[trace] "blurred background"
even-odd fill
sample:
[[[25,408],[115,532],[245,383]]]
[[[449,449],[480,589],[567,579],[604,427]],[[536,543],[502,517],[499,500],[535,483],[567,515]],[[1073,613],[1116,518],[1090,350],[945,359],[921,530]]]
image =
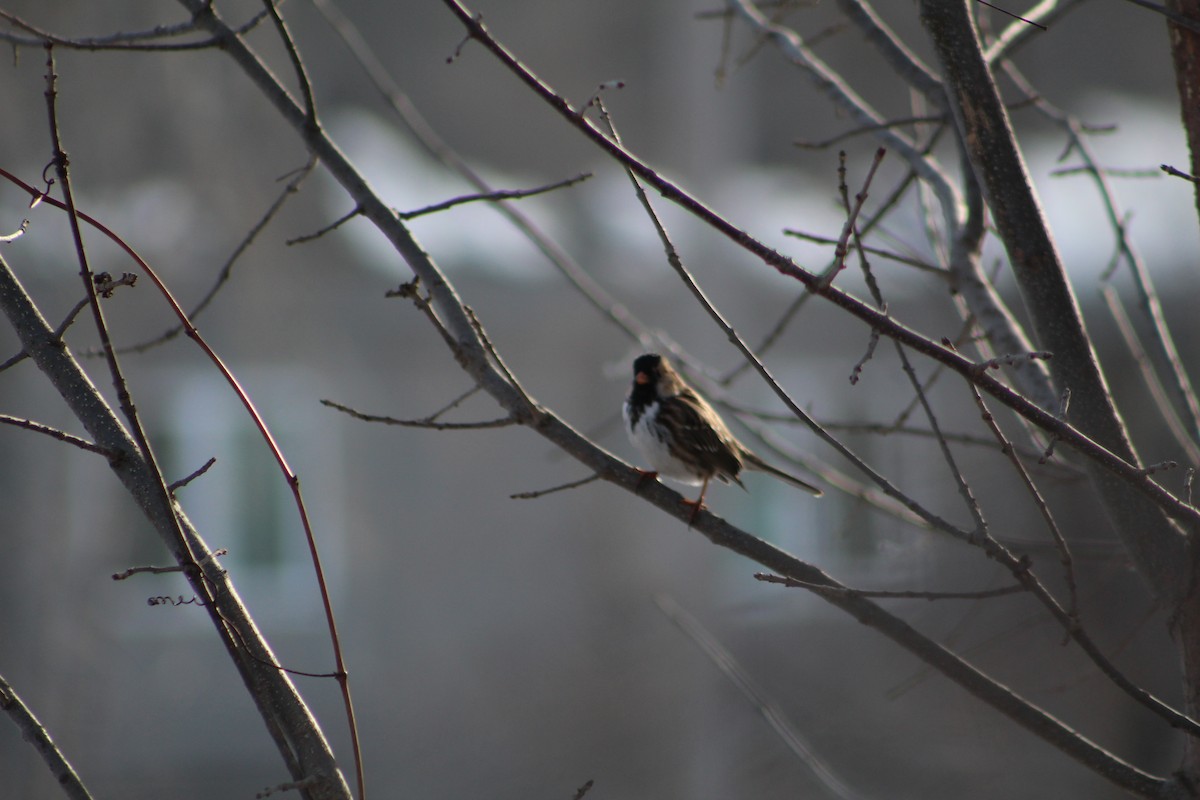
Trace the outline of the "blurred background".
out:
[[[816,762],[859,796],[887,798],[1118,797],[1117,790],[813,596],[753,581],[757,569],[631,495],[600,482],[526,501],[509,497],[586,477],[587,471],[526,429],[441,431],[368,425],[319,404],[321,398],[408,420],[433,415],[472,386],[412,304],[383,296],[412,275],[369,224],[357,219],[308,244],[287,245],[352,211],[352,203],[319,168],[238,261],[198,327],[250,392],[301,479],[330,578],[359,717],[369,789],[377,797],[569,798],[589,778],[596,798],[837,797]],[[166,551],[100,458],[22,430],[0,428],[0,671],[38,715],[98,798],[242,798],[287,779],[278,756],[202,610],[147,605],[147,597],[191,595],[179,575],[109,578],[129,566],[166,563]],[[877,144],[861,136],[824,149],[800,148],[851,129],[802,73],[736,26],[726,54],[717,2],[511,0],[475,3],[492,32],[553,87],[580,103],[604,80],[626,83],[604,97],[628,146],[738,224],[816,270],[831,251],[781,234],[786,227],[837,238],[837,148],[845,147],[853,193]],[[217,51],[151,53],[59,51],[59,110],[78,203],[134,244],[189,309],[208,292],[226,262],[308,154],[234,64]],[[520,205],[635,317],[724,376],[740,358],[674,276],[626,178],[471,42],[448,64],[464,33],[440,2],[339,3],[414,105],[448,144],[500,189],[531,188],[591,170],[591,180]],[[223,562],[284,665],[313,673],[333,669],[319,598],[288,489],[235,398],[192,343],[181,337],[124,359],[133,393],[172,481],[216,457],[216,466],[179,495],[209,546],[230,550]],[[1158,164],[1188,165],[1163,20],[1129,3],[1094,0],[1033,38],[1016,59],[1047,99],[1092,125],[1119,127],[1093,139],[1104,165],[1141,173],[1116,184],[1130,232],[1154,273],[1187,365],[1195,364],[1196,218],[1189,184],[1155,175]],[[643,348],[600,314],[494,210],[476,203],[411,223],[533,397],[625,459],[635,459],[618,420],[632,357]],[[1101,744],[1145,769],[1167,775],[1178,761],[1178,738],[1099,677],[1032,601],[1019,597],[976,602],[886,601],[902,615]],[[832,488],[819,501],[753,475],[745,492],[719,485],[708,494],[711,510],[859,588],[946,590],[995,588],[1007,578],[980,554]],[[764,360],[795,399],[903,488],[956,523],[971,524],[933,442],[916,436],[871,434],[855,425],[896,423],[914,396],[886,343],[852,387],[847,377],[868,346],[868,329],[811,302]],[[417,145],[310,2],[282,7],[307,63],[326,126],[368,179],[401,211],[472,192]],[[1173,648],[1088,488],[1064,463],[1037,472],[1074,544],[1085,624],[1129,676],[1171,702],[1179,700]],[[1180,457],[1159,433],[1095,289],[1114,245],[1087,177],[1055,174],[1065,141],[1028,108],[1013,117],[1094,336],[1147,462]],[[758,343],[801,290],[662,202],[658,208],[693,275],[744,337]],[[0,231],[32,224],[3,254],[54,325],[83,297],[64,216],[0,184]],[[0,166],[35,184],[48,158],[43,51],[25,47],[0,67]],[[994,449],[960,445],[961,459],[997,536],[1032,555],[1057,589],[1061,577],[1038,514]],[[828,1],[798,10],[787,19],[884,114],[910,115],[909,94]],[[187,14],[171,2],[24,1],[3,8],[62,36],[101,35],[181,22]],[[883,260],[874,264],[893,315],[930,336],[955,336],[961,326],[940,280]],[[804,739],[815,761],[800,758],[666,609],[680,609],[719,642]],[[0,411],[81,432],[46,382],[27,361],[0,374]],[[60,789],[13,726],[0,723],[0,776],[8,798],[57,798]],[[117,343],[142,343],[170,329],[174,320],[147,281],[107,301]],[[335,681],[296,679],[351,776],[347,730]],[[893,215],[875,243],[931,260],[922,209],[915,201]],[[953,432],[987,435],[963,386],[947,377],[932,392],[942,425]],[[821,483],[847,466],[797,425],[774,429],[805,458],[790,467]],[[899,33],[926,54],[915,3],[880,4]],[[743,407],[782,411],[763,384],[748,375],[728,390]],[[111,244],[87,233],[94,271],[134,269]],[[263,25],[249,37],[280,76],[292,75],[273,31]],[[487,396],[472,396],[444,417],[462,422],[503,416]],[[97,345],[84,314],[66,337],[81,352]],[[260,4],[218,3],[228,20],[249,20]],[[875,183],[879,198],[904,172],[893,157]],[[0,359],[20,349],[7,326],[0,330]],[[92,379],[112,398],[106,371],[90,358]],[[992,250],[1001,286],[1011,290],[999,248]]]

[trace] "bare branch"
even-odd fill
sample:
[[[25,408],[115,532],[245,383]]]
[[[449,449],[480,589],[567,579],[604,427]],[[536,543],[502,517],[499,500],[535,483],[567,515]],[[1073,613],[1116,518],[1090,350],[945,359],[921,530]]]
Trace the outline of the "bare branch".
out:
[[[1029,361],[1042,360],[1048,360],[1052,358],[1053,354],[1047,351],[1036,351],[1027,353],[1007,354],[999,356],[977,363],[977,369],[981,372],[988,369],[998,369],[1002,366],[1016,364]]]
[[[298,170],[265,212],[242,239],[218,271],[216,279],[202,298],[186,314],[187,320],[195,320],[212,302],[231,276],[235,265],[284,206],[287,200],[298,192],[302,183],[312,171],[316,163],[311,157],[307,164]],[[118,348],[118,352],[143,352],[175,338],[179,335],[188,331],[188,324],[181,322],[153,339],[141,343]]]
[[[1052,26],[1070,12],[1081,6],[1085,0],[1042,0],[1038,4],[1026,11],[1023,18],[1013,22],[992,41],[985,50],[985,57],[989,64],[994,64],[1013,55],[1018,49],[1032,40],[1043,28]],[[1038,23],[1038,26],[1027,24],[1025,20]]]
[[[296,76],[304,103],[306,117],[310,126],[315,128],[319,125],[315,100],[310,80],[305,66],[293,38],[275,4],[275,0],[262,0],[265,10],[273,22],[286,51]],[[359,793],[363,795],[364,789],[360,770],[359,781]]]
[[[824,149],[854,137],[874,133],[883,128],[907,127],[917,124],[943,123],[947,121],[945,116],[932,116],[926,115],[894,119],[875,125],[860,126],[823,140],[813,141],[798,139],[792,143],[797,147],[814,150]]]
[[[18,229],[11,234],[0,236],[0,244],[5,244],[13,242],[22,236],[27,230],[30,223],[29,219],[24,219],[18,228]]]
[[[338,229],[347,222],[355,218],[361,214],[361,209],[356,207],[327,225],[312,233],[292,238],[287,240],[286,244],[290,246],[307,243],[314,241]]]
[[[179,565],[161,566],[147,566],[131,567],[119,573],[115,573],[111,576],[113,581],[119,581],[124,580],[136,574],[164,574],[179,573],[183,572],[183,568]]]
[[[844,176],[845,152],[841,153],[840,186],[847,217],[835,248],[834,263],[822,277],[826,284],[832,281],[835,275],[845,267],[845,257],[848,251],[852,232],[856,232],[856,222],[868,195],[870,185],[886,153],[885,148],[878,148],[864,179],[861,190],[856,194],[854,205],[849,204]],[[868,284],[874,287],[874,281],[867,269]]]
[[[523,190],[495,190],[462,196],[410,211],[397,211],[400,218],[406,220],[447,210],[456,206],[474,202],[499,202],[531,197],[575,185],[591,178],[593,174],[589,172],[579,174],[572,177],[534,188]]]
[[[115,573],[110,577],[115,581],[121,581],[138,574],[167,574],[184,572],[180,565],[164,566],[160,567],[149,565],[128,568],[120,573]],[[215,563],[215,558],[227,555],[228,551],[224,547],[210,552],[205,558],[205,563]]]
[[[1198,179],[1192,175],[1167,164],[1163,164],[1159,166],[1163,172],[1171,176],[1178,177],[1193,183],[1200,183],[1200,179]]]
[[[0,17],[19,30],[27,32],[31,36],[23,37],[7,32],[0,32],[0,40],[15,46],[40,47],[48,43],[63,48],[90,51],[114,50],[137,51],[187,51],[213,48],[219,40],[211,38],[196,41],[167,43],[153,41],[159,39],[168,39],[194,33],[200,30],[194,20],[172,25],[160,25],[144,31],[120,32],[103,36],[75,38],[61,36],[38,28],[7,11],[0,10]],[[247,33],[259,24],[267,16],[266,12],[260,12],[237,29],[239,34]]]
[[[349,793],[324,739],[289,681],[275,670],[259,670],[257,653],[269,653],[269,649],[235,594],[227,585],[228,577],[214,566],[206,566],[206,546],[169,498],[161,474],[147,456],[150,451],[142,433],[140,445],[134,443],[70,354],[59,342],[5,262],[0,258],[0,309],[10,318],[26,352],[48,378],[98,444],[121,454],[110,464],[176,555],[198,596],[209,597],[210,588],[219,588],[219,606],[203,601],[219,635],[248,687],[257,687],[250,692],[289,769],[322,774],[323,796],[346,797]],[[48,58],[47,99],[58,180],[64,191],[65,201],[57,201],[28,186],[31,195],[68,211],[82,275],[102,338],[106,330],[81,243],[78,223],[82,220],[97,226],[136,259],[136,253],[108,229],[75,210],[66,173],[66,163],[57,132],[53,62]],[[137,259],[144,271],[169,296],[144,261]],[[128,406],[127,395],[121,399],[129,417],[137,419]],[[110,364],[116,361],[109,345],[105,350]],[[120,371],[113,370],[115,382]]]
[[[839,8],[861,31],[875,50],[883,56],[898,76],[937,107],[944,107],[944,87],[936,75],[890,28],[876,13],[867,0],[839,0]]]
[[[782,576],[756,572],[753,577],[761,582],[811,590],[816,593],[838,593],[866,598],[887,599],[918,599],[931,601],[944,600],[972,600],[987,599],[1021,593],[1028,590],[1020,584],[1013,584],[995,589],[954,592],[944,591],[928,591],[866,590],[847,587],[834,588],[802,581]]]
[[[479,192],[485,194],[496,190],[452,148],[423,117],[390,74],[387,68],[351,20],[341,12],[334,0],[311,0],[317,9],[341,38],[374,85],[416,140],[435,158],[450,170],[458,174]],[[490,205],[513,224],[569,282],[590,305],[631,339],[638,341],[650,341],[649,329],[587,273],[579,263],[515,204],[498,202]]]
[[[1078,597],[1073,564],[1070,549],[1047,503],[1026,469],[1012,444],[1006,437],[988,408],[982,396],[974,385],[968,384],[983,419],[1001,446],[1001,450],[1009,459],[1018,475],[1028,491],[1043,518],[1058,551],[1069,593],[1068,615],[1078,626]]]
[[[566,483],[546,489],[516,493],[510,495],[510,499],[535,499],[550,494],[579,487],[598,480],[602,476],[594,474],[579,480]]]
[[[1176,444],[1182,449],[1191,464],[1200,464],[1200,447],[1193,438],[1162,383],[1115,287],[1108,280],[1101,284],[1100,291],[1117,329],[1141,376],[1142,382],[1150,394],[1159,418],[1170,432]]]
[[[436,421],[436,415],[422,419],[414,420],[407,420],[381,415],[368,414],[327,399],[321,399],[321,404],[367,422],[373,422],[406,427],[427,428],[437,430],[458,430],[481,429],[507,427],[521,423],[512,417],[506,417],[493,420],[469,422],[444,422]]]
[[[118,458],[117,453],[108,450],[96,444],[61,430],[26,419],[16,417],[5,414],[0,414],[0,423],[22,428],[44,434],[87,451],[99,454],[111,459]]]
[[[860,796],[843,782],[832,769],[814,750],[811,744],[796,729],[783,711],[753,680],[732,654],[697,620],[668,595],[659,593],[654,599],[657,606],[708,658],[742,694],[788,748],[832,794],[844,800],[851,800]]]
[[[91,795],[74,769],[31,710],[25,705],[10,684],[0,675],[0,710],[4,711],[22,733],[22,737],[34,747],[49,769],[55,781],[59,785],[70,800],[93,800]]]
[[[947,277],[949,271],[944,268],[916,258],[881,248],[863,245],[863,251],[870,254],[913,267],[924,272]],[[840,240],[792,229],[785,229],[783,234],[818,244],[837,245]]]
[[[168,485],[167,490],[173,494],[178,489],[187,485],[208,471],[217,461],[216,457],[211,457],[200,467],[187,476]]]
[[[136,285],[137,275],[133,273],[124,273],[118,278],[113,278],[108,272],[103,272],[98,274],[93,275],[93,282],[95,286],[97,294],[102,298],[107,299],[112,297],[117,287],[122,286],[127,286],[132,287]]]
[[[954,185],[933,156],[920,151],[912,140],[885,124],[886,120],[863,98],[809,48],[795,31],[767,19],[758,8],[747,0],[729,0],[730,4],[756,32],[769,38],[792,63],[809,73],[819,89],[825,92],[835,104],[847,112],[860,125],[872,128],[885,147],[901,156],[919,176],[929,184],[937,195],[948,229],[957,230],[962,220],[962,200]]]

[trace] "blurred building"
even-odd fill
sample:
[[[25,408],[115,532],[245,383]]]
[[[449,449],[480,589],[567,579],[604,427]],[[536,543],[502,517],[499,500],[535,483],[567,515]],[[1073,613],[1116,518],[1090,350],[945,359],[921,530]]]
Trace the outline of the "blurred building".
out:
[[[569,798],[589,778],[596,798],[836,796],[662,606],[684,608],[726,649],[830,772],[862,798],[1117,797],[1116,790],[815,598],[752,580],[756,568],[629,495],[600,482],[526,501],[509,498],[588,474],[529,430],[436,431],[365,424],[319,404],[321,398],[397,418],[426,418],[471,388],[422,314],[383,293],[411,276],[361,219],[306,245],[286,245],[350,211],[347,199],[319,172],[242,257],[198,326],[248,389],[300,476],[332,587],[359,717],[370,790],[384,797]],[[99,458],[29,432],[0,428],[0,671],[37,713],[98,798],[250,796],[287,776],[204,614],[192,606],[147,605],[147,598],[189,596],[178,575],[109,578],[129,566],[166,562],[165,550]],[[835,153],[794,150],[792,139],[821,140],[846,128],[802,78],[768,54],[737,68],[745,41],[725,60],[731,74],[715,88],[722,23],[694,19],[702,4],[509,3],[484,7],[487,24],[547,80],[579,99],[613,77],[628,85],[609,101],[629,146],[714,199],[716,207],[816,268],[829,252],[780,235],[784,226],[837,236]],[[60,107],[81,205],[129,238],[190,308],[306,156],[292,135],[221,55],[59,52]],[[411,7],[345,4],[421,111],[501,188],[533,187],[593,168],[596,178],[523,205],[634,315],[723,371],[739,363],[721,334],[681,290],[625,180],[470,45],[447,66],[461,33],[439,4]],[[184,336],[122,361],[170,481],[218,459],[180,498],[210,546],[229,549],[224,564],[284,664],[311,673],[333,669],[326,630],[290,492],[232,393]],[[608,322],[486,207],[471,206],[412,224],[533,396],[616,452],[632,459],[617,418],[636,344]],[[1178,740],[1099,677],[1028,599],[895,604],[910,620],[1115,752],[1163,775],[1174,769]],[[960,590],[1001,585],[1005,578],[979,554],[834,490],[818,502],[752,476],[746,492],[718,486],[709,497],[713,510],[859,588]],[[1149,15],[1121,7],[1072,15],[1022,54],[1057,102],[1122,115],[1144,130],[1171,130],[1172,86],[1161,24]],[[408,210],[469,192],[412,146],[308,4],[286,7],[330,127],[391,203]],[[1174,702],[1173,651],[1087,490],[1067,468],[1038,472],[1076,548],[1085,621],[1131,677]],[[913,395],[885,342],[854,387],[846,379],[867,348],[869,330],[811,303],[766,360],[792,395],[824,423],[894,422]],[[710,295],[749,341],[758,342],[800,292],[710,233],[662,207],[682,255]],[[27,235],[3,252],[50,319],[62,318],[82,293],[62,218],[40,208]],[[963,446],[959,455],[995,531],[1060,580],[1037,515],[995,452]],[[933,441],[847,431],[851,446],[919,499],[965,525],[967,518]],[[46,159],[41,51],[28,50],[0,76],[0,98],[24,124],[0,126],[0,165],[32,181]],[[1149,250],[1167,289],[1197,252],[1189,189],[1160,183],[1130,204],[1151,230]],[[9,5],[32,20],[68,35],[144,28],[173,18],[157,3]],[[875,264],[894,314],[934,336],[958,331],[938,281],[883,262]],[[79,431],[29,362],[0,373],[0,411]],[[57,798],[58,787],[12,727],[0,723],[0,781],[11,798]],[[106,302],[118,343],[145,342],[174,323],[146,281]],[[297,678],[350,775],[348,737],[335,682]],[[981,434],[977,411],[956,381],[944,377],[931,392],[946,429]],[[873,84],[854,33],[832,37],[828,57],[863,80],[883,104],[908,102]],[[1062,240],[1090,307],[1098,236]],[[778,432],[828,477],[847,467],[797,426]],[[1072,231],[1083,189],[1046,182],[1049,216]],[[899,248],[924,248],[919,211],[905,211],[887,233]],[[762,384],[744,377],[730,391],[746,407],[781,410]],[[446,414],[446,420],[492,420],[503,412],[478,394]],[[1183,157],[1181,135],[1127,158],[1137,167]],[[1193,320],[1176,292],[1167,306],[1190,364]],[[1060,142],[1035,122],[1031,153],[1041,177]],[[129,270],[114,248],[88,233],[94,270]],[[1127,371],[1103,316],[1088,314],[1118,377]],[[1,230],[19,225],[25,198],[0,187]],[[835,8],[816,7],[799,18],[810,33],[838,21]],[[96,344],[83,316],[67,337],[81,351]],[[1151,112],[1113,99],[1138,91],[1163,103]],[[851,168],[860,179],[871,141],[849,144]],[[1176,456],[1139,426],[1149,460]],[[1168,263],[1158,225],[1183,225]],[[1103,40],[1146,41],[1122,61]],[[0,325],[0,359],[16,351],[15,337]],[[87,360],[94,381],[112,397],[104,367]],[[264,29],[252,41],[275,57],[276,40]],[[1136,421],[1140,396],[1116,379]]]

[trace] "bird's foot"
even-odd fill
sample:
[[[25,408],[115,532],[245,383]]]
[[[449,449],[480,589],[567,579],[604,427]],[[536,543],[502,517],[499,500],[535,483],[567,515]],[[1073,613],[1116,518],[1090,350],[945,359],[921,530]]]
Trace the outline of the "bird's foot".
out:
[[[657,480],[658,473],[655,471],[651,471],[636,469],[639,474],[639,478],[634,490],[636,494],[641,490],[644,484],[649,481],[653,481]]]
[[[700,511],[706,509],[706,507],[703,502],[702,498],[695,500],[689,500],[685,498],[681,500],[681,504],[692,507],[692,511],[688,519],[688,529],[691,529]]]

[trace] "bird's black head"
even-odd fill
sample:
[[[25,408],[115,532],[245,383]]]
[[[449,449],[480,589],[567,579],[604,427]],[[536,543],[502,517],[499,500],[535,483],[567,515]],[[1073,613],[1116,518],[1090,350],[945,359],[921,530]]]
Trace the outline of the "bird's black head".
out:
[[[633,381],[629,399],[635,406],[644,406],[655,401],[659,396],[659,386],[664,364],[662,357],[656,354],[645,354],[636,358],[633,364]]]
[[[640,385],[655,384],[660,374],[663,360],[659,354],[650,353],[639,356],[633,363],[634,383]]]

